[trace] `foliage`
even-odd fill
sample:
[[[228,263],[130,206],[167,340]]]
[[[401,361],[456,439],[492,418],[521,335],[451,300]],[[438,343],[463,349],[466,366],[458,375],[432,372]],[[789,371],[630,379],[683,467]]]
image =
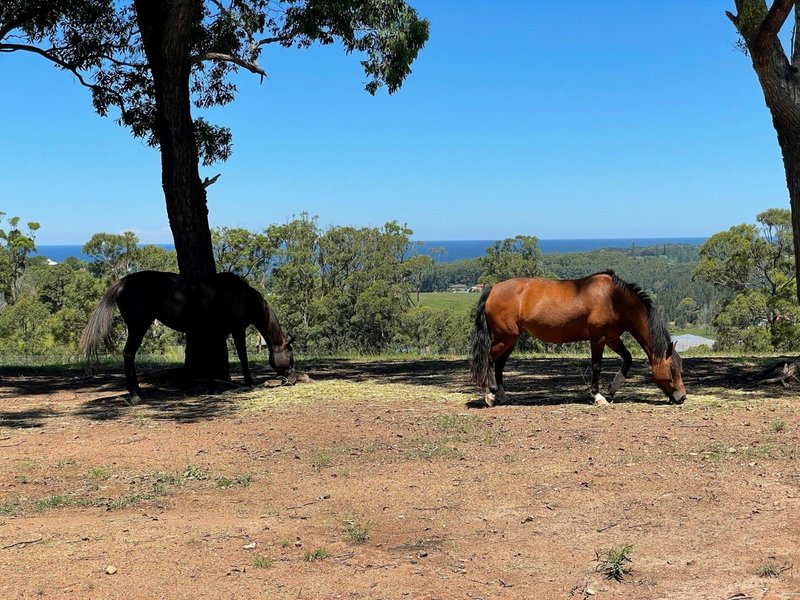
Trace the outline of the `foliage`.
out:
[[[493,283],[517,277],[536,277],[544,274],[541,262],[541,252],[538,245],[538,238],[531,236],[517,235],[516,237],[494,242],[493,246],[487,249],[486,256],[480,259],[483,270],[479,278],[479,283]]]
[[[0,348],[4,353],[28,355],[42,354],[50,345],[47,335],[47,328],[48,312],[46,307],[34,298],[27,296],[20,299],[14,304],[7,307],[0,312]]]
[[[27,222],[28,233],[23,233],[19,228],[19,217],[11,217],[8,221],[9,227],[7,231],[0,228],[0,294],[7,304],[13,304],[17,300],[19,291],[17,285],[19,279],[28,263],[28,256],[35,251],[35,232],[41,227],[37,222]],[[0,224],[3,220],[6,213],[0,212]]]
[[[700,261],[694,272],[694,279],[708,282],[726,293],[713,320],[718,334],[717,348],[722,349],[739,349],[750,352],[777,350],[797,350],[800,334],[800,309],[797,304],[795,271],[790,213],[784,209],[770,209],[757,215],[758,225],[750,224],[737,225],[724,232],[717,233],[704,243],[700,250]]]
[[[0,5],[0,52],[25,51],[37,53],[78,77],[79,81],[91,90],[94,107],[104,117],[116,108],[119,122],[151,145],[159,145],[156,79],[186,75],[185,83],[169,82],[178,86],[187,85],[196,107],[203,109],[233,102],[238,87],[230,80],[241,68],[264,77],[267,73],[257,64],[262,51],[270,44],[299,48],[338,43],[347,54],[357,52],[365,56],[361,63],[368,78],[365,88],[372,95],[384,84],[391,94],[398,90],[411,70],[410,66],[429,37],[429,24],[402,0],[338,0],[326,3],[313,0],[243,0],[225,4],[213,1],[184,3],[113,2],[109,0],[8,0]],[[231,132],[199,118],[194,121],[195,143],[205,165],[228,157],[231,150]],[[178,49],[177,56],[152,54],[154,38],[160,34],[169,35]],[[174,71],[167,71],[162,61],[175,60]],[[165,33],[165,22],[173,29]]]

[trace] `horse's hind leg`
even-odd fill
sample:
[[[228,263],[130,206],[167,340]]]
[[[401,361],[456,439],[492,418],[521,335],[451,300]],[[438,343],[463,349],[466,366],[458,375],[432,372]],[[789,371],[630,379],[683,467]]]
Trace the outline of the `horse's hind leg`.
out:
[[[592,379],[590,388],[590,392],[594,400],[595,405],[609,404],[603,395],[599,393],[599,383],[602,367],[603,352],[605,343],[597,340],[591,340]]]
[[[488,406],[493,406],[496,404],[501,404],[507,400],[503,385],[503,371],[507,361],[517,342],[519,336],[513,336],[501,337],[499,336],[494,339],[490,356],[490,366],[493,365],[493,372],[490,370],[490,376],[489,387],[486,394],[485,400]]]
[[[142,343],[145,334],[153,322],[143,325],[128,325],[128,336],[123,351],[124,364],[126,383],[126,387],[130,395],[131,404],[136,404],[141,401],[142,392],[138,384],[138,380],[135,367],[135,356]]]
[[[609,394],[612,398],[620,388],[622,384],[628,376],[629,371],[632,363],[632,358],[630,353],[624,345],[621,340],[618,339],[607,343],[608,346],[622,358],[622,364],[620,370],[615,376],[609,387]]]

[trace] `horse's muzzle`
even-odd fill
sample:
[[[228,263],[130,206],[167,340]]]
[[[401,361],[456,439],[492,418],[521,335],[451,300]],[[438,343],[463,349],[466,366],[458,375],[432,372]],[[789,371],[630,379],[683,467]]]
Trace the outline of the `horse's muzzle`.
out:
[[[669,398],[670,403],[680,405],[684,404],[686,397],[686,392],[681,392],[675,391]]]

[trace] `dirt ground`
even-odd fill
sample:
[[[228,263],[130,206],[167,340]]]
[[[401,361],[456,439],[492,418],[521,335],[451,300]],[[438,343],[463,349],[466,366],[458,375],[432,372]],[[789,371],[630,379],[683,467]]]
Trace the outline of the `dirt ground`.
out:
[[[483,409],[479,393],[466,383],[466,361],[363,362],[333,361],[304,364],[314,381],[300,385],[188,397],[153,374],[144,381],[145,404],[127,406],[120,372],[110,369],[91,378],[78,371],[0,370],[0,598],[575,598],[708,598],[733,600],[800,598],[800,400],[796,391],[747,385],[760,366],[734,359],[684,359],[687,404],[673,407],[650,382],[640,359],[633,375],[609,407],[591,407],[584,375],[588,359],[511,359],[505,376],[511,404]],[[619,583],[598,570],[606,552],[628,546],[629,561]],[[617,366],[609,360],[606,382]]]

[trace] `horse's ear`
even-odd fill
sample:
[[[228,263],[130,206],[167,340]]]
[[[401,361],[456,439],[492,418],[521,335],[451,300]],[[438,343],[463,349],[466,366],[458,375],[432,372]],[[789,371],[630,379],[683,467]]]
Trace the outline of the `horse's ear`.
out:
[[[670,358],[672,356],[674,349],[674,343],[670,342],[666,351],[666,358]]]

